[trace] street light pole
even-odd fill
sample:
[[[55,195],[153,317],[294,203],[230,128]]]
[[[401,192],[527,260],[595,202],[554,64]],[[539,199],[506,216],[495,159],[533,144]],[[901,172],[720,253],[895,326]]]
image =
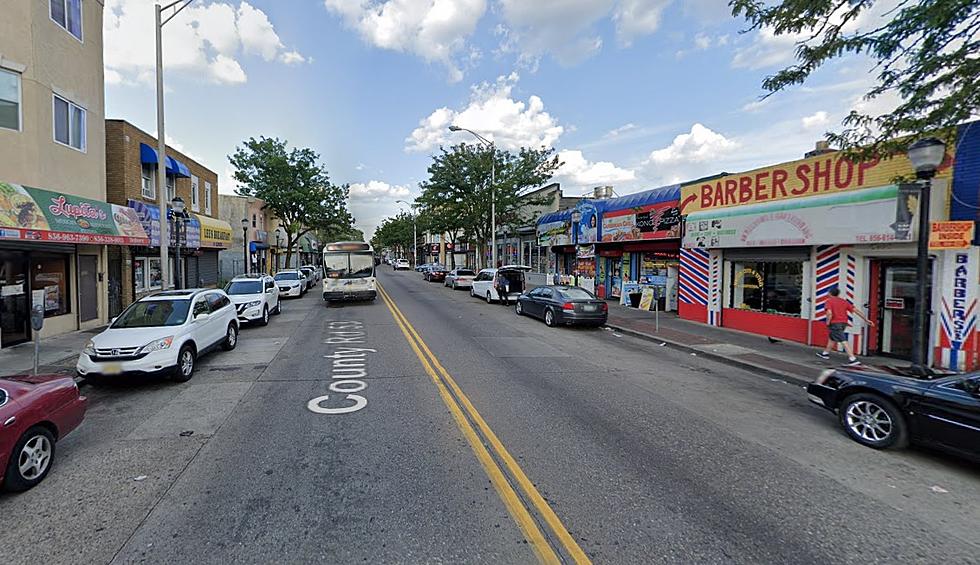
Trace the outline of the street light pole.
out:
[[[248,274],[250,265],[248,250],[248,236],[247,238],[249,222],[248,219],[244,218],[241,220],[241,224],[243,231],[243,252],[244,270],[244,274]]]
[[[577,257],[579,233],[579,224],[581,220],[581,210],[576,209],[571,212],[571,217],[573,225],[573,250],[575,262],[573,268],[574,286],[578,286],[578,280]]]
[[[917,254],[916,271],[917,279],[915,312],[913,323],[912,370],[921,375],[929,375],[928,362],[929,309],[925,306],[929,299],[928,290],[931,286],[929,275],[929,246],[931,181],[945,158],[945,143],[935,138],[924,138],[913,143],[908,150],[908,156],[921,182],[919,197],[919,224],[917,242]]]
[[[491,267],[496,269],[497,265],[496,230],[495,195],[495,160],[496,155],[495,148],[495,143],[469,129],[451,125],[448,129],[453,132],[461,131],[465,131],[471,134],[490,149],[491,155],[491,177],[490,181],[491,195],[491,216],[490,220],[491,242]]]
[[[175,268],[174,287],[178,290],[182,288],[181,242],[181,225],[184,219],[185,207],[182,197],[176,196],[172,202],[174,224],[175,242]]]

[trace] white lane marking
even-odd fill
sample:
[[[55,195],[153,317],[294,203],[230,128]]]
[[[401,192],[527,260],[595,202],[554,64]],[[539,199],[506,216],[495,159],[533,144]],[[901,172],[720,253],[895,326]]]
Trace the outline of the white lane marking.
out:
[[[332,381],[328,387],[330,391],[344,395],[343,402],[354,402],[346,406],[332,407],[324,407],[323,403],[329,401],[334,395],[323,395],[312,399],[306,404],[309,410],[318,414],[349,414],[365,408],[368,402],[366,397],[354,393],[361,392],[367,388],[367,383],[357,378],[367,378],[367,357],[369,353],[377,353],[376,349],[364,347],[355,347],[343,346],[336,349],[331,353],[322,357],[331,360],[330,372]],[[330,321],[328,325],[328,335],[324,343],[330,345],[341,344],[364,344],[366,335],[362,321]]]
[[[321,406],[321,403],[329,400],[330,395],[324,395],[310,400],[307,405],[307,408],[314,413],[331,415],[336,414],[345,414],[355,412],[360,410],[367,406],[367,399],[363,396],[352,394],[347,394],[345,400],[354,400],[354,405],[335,408],[328,408]]]

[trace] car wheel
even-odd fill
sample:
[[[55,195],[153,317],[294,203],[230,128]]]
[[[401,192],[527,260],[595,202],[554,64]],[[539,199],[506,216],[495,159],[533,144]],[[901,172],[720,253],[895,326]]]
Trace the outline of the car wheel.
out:
[[[35,426],[28,429],[21,437],[15,445],[5,473],[5,486],[7,490],[18,492],[27,490],[35,486],[45,478],[51,467],[55,454],[55,438],[51,431],[42,426]]]
[[[473,288],[471,287],[469,291],[469,294],[472,299],[473,297],[474,299],[475,295]]]
[[[486,295],[486,301],[488,304],[492,304],[493,302],[491,295],[492,294],[488,291]]]
[[[226,336],[222,344],[222,348],[226,351],[230,351],[236,348],[238,337],[238,328],[233,324],[229,324],[229,325],[226,331]]]
[[[550,308],[545,311],[544,321],[547,327],[554,327],[556,324],[554,311]]]
[[[277,302],[277,305],[274,311],[274,315],[278,315],[282,313],[282,301],[280,298]]]
[[[269,321],[269,312],[267,307],[263,307],[263,316],[260,322],[260,326],[264,326],[268,325]]]
[[[184,345],[178,354],[177,365],[174,369],[172,376],[172,380],[179,382],[185,382],[191,379],[193,375],[196,360],[193,348],[189,345]]]
[[[457,290],[457,285],[455,281],[453,281],[451,287],[452,290],[455,291]]]
[[[878,395],[866,393],[860,393],[846,397],[839,410],[839,419],[847,434],[854,440],[866,446],[877,449],[902,448],[908,445],[908,430],[903,416],[893,403]]]
[[[515,312],[517,316],[521,316],[524,314],[521,302],[518,300],[515,305]]]

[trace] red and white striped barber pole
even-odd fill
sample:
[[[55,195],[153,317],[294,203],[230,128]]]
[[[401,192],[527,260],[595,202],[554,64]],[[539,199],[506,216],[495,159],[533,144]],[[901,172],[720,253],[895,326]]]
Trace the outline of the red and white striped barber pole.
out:
[[[980,269],[980,248],[972,247],[964,250],[950,250],[938,251],[935,272],[941,276],[940,300],[938,306],[933,308],[937,315],[939,343],[935,350],[934,362],[936,367],[960,371],[970,371],[980,367],[980,351],[978,351],[977,311],[978,307],[978,273]]]

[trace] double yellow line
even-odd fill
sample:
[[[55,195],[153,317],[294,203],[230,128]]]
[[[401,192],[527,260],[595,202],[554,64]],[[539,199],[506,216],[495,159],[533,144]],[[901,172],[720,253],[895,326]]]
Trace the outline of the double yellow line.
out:
[[[561,563],[562,561],[542,531],[531,512],[535,510],[550,530],[563,551],[577,564],[591,563],[589,559],[489,426],[384,289],[378,283],[378,291],[425,370],[437,387],[441,398],[449,410],[486,472],[501,499],[542,563]],[[504,470],[519,487],[525,498],[521,499]],[[494,456],[502,462],[503,469]]]

